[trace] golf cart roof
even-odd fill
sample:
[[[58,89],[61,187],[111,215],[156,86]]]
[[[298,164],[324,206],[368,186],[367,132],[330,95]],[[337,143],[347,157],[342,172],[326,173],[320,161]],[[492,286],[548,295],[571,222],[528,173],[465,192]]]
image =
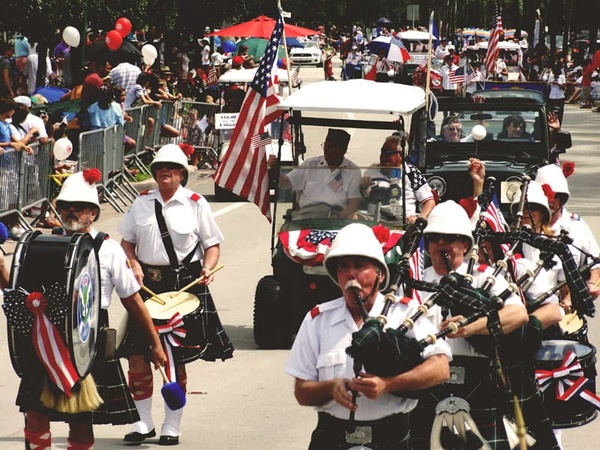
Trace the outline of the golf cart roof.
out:
[[[218,82],[219,84],[238,83],[249,83],[253,80],[257,70],[257,68],[253,68],[251,69],[240,69],[242,70],[231,69],[226,72],[219,78]],[[288,82],[288,75],[287,70],[277,69],[277,72],[276,72],[280,82]]]
[[[498,43],[498,48],[502,50],[518,51],[520,48],[519,44],[514,42],[508,41],[502,41]],[[488,46],[488,41],[482,41],[468,47],[469,50],[487,50]]]
[[[393,83],[379,83],[368,80],[356,79],[346,81],[324,81],[307,84],[292,94],[279,104],[278,109],[284,110],[359,113],[368,113],[404,115],[409,115],[425,105],[425,91],[419,87]]]
[[[429,40],[429,32],[424,31],[412,30],[406,30],[408,31],[399,32],[398,35],[400,39],[407,40],[411,40],[422,41],[424,42]]]

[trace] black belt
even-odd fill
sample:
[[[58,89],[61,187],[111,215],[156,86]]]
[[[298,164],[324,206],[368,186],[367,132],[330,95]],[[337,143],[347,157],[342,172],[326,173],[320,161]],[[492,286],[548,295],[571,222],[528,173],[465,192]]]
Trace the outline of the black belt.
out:
[[[331,435],[340,436],[338,437],[347,443],[383,445],[399,442],[409,437],[409,414],[405,413],[397,413],[377,420],[367,421],[351,421],[337,418],[325,412],[318,412],[318,418],[317,429],[321,429]]]

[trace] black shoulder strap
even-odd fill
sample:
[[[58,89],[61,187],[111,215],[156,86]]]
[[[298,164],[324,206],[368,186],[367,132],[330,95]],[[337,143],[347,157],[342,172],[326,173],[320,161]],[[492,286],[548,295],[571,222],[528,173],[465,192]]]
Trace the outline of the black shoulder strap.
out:
[[[166,224],[162,211],[162,207],[159,201],[155,199],[155,212],[162,240],[166,250],[172,268],[176,270],[183,266],[188,265],[194,255],[199,244],[198,241],[196,245],[188,255],[187,254],[180,264],[177,258],[173,243],[168,230]]]
[[[94,239],[94,248],[97,254],[99,254],[100,249],[105,240],[110,236],[107,233],[103,232],[98,232],[98,233]]]

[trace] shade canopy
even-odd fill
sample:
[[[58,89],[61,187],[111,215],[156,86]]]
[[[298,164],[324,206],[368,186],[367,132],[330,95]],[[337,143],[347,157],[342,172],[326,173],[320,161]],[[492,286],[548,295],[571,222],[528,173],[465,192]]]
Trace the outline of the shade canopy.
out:
[[[262,15],[249,21],[234,25],[230,27],[222,29],[206,35],[207,36],[225,36],[248,37],[253,37],[269,39],[270,38],[276,23],[276,20],[266,16]],[[285,23],[285,37],[301,37],[314,35],[319,33],[318,31]]]

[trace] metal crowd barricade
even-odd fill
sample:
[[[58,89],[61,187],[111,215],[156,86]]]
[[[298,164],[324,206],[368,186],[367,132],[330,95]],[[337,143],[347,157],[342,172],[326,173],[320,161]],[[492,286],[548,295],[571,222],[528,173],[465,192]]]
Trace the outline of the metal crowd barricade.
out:
[[[208,163],[213,170],[217,168],[219,160],[219,135],[214,128],[214,123],[215,115],[218,111],[218,104],[210,103],[187,101],[183,101],[179,113],[181,120],[181,133],[180,131],[181,142],[191,145],[195,149],[197,158],[197,167],[200,168]]]
[[[136,107],[129,108],[124,111],[132,118],[132,122],[125,122],[125,134],[135,140],[136,144],[134,151],[124,155],[124,162],[126,166],[134,168],[150,176],[150,172],[144,163],[142,159],[147,152],[151,151],[145,149],[145,137],[147,126],[148,110],[151,106],[138,106]],[[128,176],[130,176],[129,170],[124,173]]]
[[[124,164],[124,128],[119,125],[105,129],[98,129],[80,133],[79,138],[79,169],[97,168],[102,171],[102,180],[97,186],[100,191],[112,207],[119,212],[125,212],[121,205],[126,206],[134,200],[137,194],[135,189],[123,174]]]

